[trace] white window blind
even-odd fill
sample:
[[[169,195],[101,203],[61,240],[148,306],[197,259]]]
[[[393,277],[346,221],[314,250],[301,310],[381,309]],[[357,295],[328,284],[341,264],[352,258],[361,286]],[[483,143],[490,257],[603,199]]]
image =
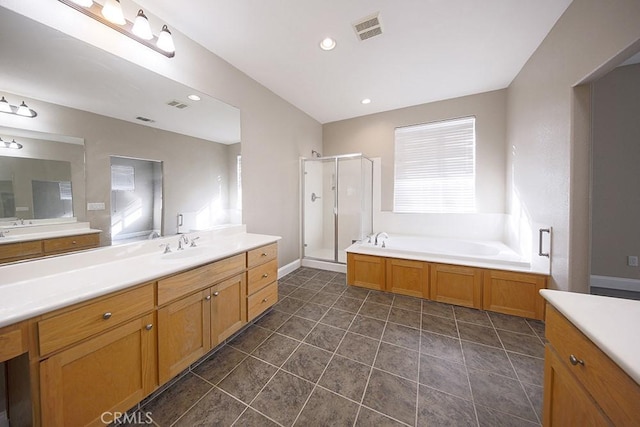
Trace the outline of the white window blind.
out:
[[[72,189],[71,182],[69,181],[63,181],[58,183],[59,184],[60,200],[72,200]]]
[[[475,117],[462,118],[399,128],[395,129],[395,168],[394,191],[394,212],[405,213],[446,213],[475,212]]]
[[[118,191],[135,191],[135,170],[133,166],[117,165],[111,165],[111,189]]]

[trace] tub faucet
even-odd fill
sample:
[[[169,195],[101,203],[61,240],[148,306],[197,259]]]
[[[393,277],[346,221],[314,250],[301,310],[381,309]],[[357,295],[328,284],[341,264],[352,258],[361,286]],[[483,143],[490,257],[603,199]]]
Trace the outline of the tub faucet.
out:
[[[375,235],[375,245],[378,245],[378,241],[379,237],[382,238],[389,238],[388,234],[385,232],[380,232]]]

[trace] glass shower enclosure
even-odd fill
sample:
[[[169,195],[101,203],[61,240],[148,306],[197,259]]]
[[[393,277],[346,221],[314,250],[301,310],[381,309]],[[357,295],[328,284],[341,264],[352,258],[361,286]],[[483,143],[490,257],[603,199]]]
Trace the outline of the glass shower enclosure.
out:
[[[355,241],[362,239],[372,232],[373,224],[373,197],[372,193],[373,169],[373,162],[360,153],[344,155],[302,159],[302,178],[303,188],[302,221],[303,259],[345,264],[347,259],[345,249]]]

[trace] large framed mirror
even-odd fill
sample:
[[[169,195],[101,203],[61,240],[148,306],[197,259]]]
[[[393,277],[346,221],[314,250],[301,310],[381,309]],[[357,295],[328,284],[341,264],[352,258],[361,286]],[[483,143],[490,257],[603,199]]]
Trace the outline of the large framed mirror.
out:
[[[0,69],[0,94],[12,104],[25,102],[39,114],[32,119],[9,114],[0,114],[0,136],[4,137],[1,129],[10,129],[6,134],[24,142],[22,150],[3,150],[0,156],[11,157],[49,158],[25,153],[34,151],[33,139],[25,136],[28,132],[83,141],[81,167],[72,162],[71,179],[73,215],[81,221],[89,221],[92,228],[102,229],[101,244],[111,244],[111,156],[162,161],[162,218],[158,234],[163,235],[242,222],[239,162],[241,150],[239,109],[154,73],[137,65],[4,8],[0,7],[0,49],[3,55],[3,65]],[[42,141],[53,160],[63,160],[57,148],[68,143],[46,144],[47,138]],[[12,217],[23,217],[18,210]],[[11,196],[7,195],[7,205],[11,204]],[[53,188],[53,184],[40,185]]]

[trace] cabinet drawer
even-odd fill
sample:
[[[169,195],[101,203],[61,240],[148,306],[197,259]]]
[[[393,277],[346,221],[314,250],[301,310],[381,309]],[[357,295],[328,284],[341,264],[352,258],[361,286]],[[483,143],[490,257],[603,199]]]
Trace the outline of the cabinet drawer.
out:
[[[268,308],[275,304],[278,299],[277,282],[274,282],[247,298],[247,307],[248,321],[253,319]]]
[[[0,330],[0,363],[13,358],[27,351],[27,341],[25,333],[25,326],[22,324],[9,326]]]
[[[277,258],[277,242],[272,244],[268,245],[248,251],[247,254],[247,267],[250,268],[259,265]]]
[[[245,269],[245,253],[231,257],[164,279],[158,281],[158,305],[162,305],[175,299],[204,288],[244,271]]]
[[[588,338],[581,332],[553,307],[548,304],[546,316],[546,336],[550,344],[556,351],[560,359],[568,366],[570,371],[592,396],[615,425],[635,425],[640,417],[640,407],[637,400],[640,393],[640,387]],[[584,363],[577,363],[573,365],[570,361],[572,356]]]
[[[99,242],[99,234],[86,234],[84,235],[80,235],[48,239],[44,240],[44,252],[47,253],[63,252],[67,251],[98,246]]]
[[[44,355],[117,325],[122,322],[131,319],[154,309],[154,296],[153,283],[143,286],[111,297],[101,298],[95,302],[62,313],[38,322],[40,355]]]
[[[27,258],[42,254],[42,241],[26,241],[28,242],[23,242],[0,245],[0,261],[5,260],[13,260],[23,258]]]
[[[265,264],[256,267],[248,271],[248,285],[247,294],[250,295],[263,288],[263,287],[277,279],[277,273],[278,261],[275,259]]]

